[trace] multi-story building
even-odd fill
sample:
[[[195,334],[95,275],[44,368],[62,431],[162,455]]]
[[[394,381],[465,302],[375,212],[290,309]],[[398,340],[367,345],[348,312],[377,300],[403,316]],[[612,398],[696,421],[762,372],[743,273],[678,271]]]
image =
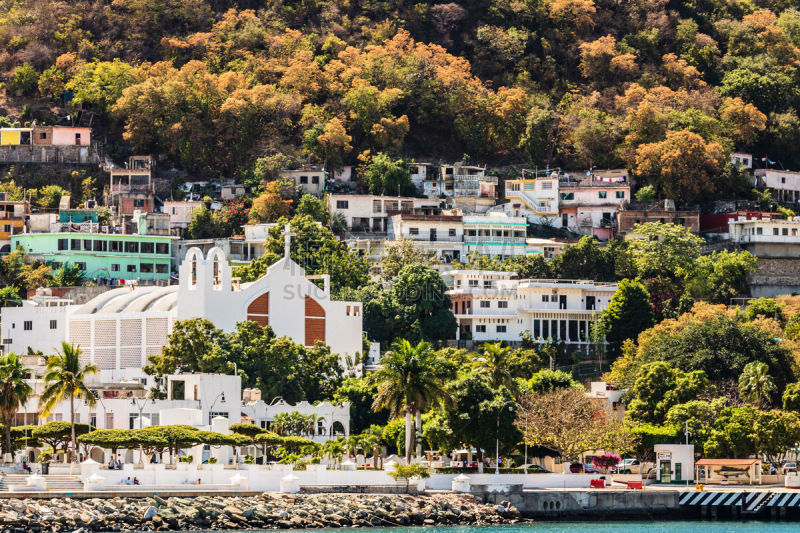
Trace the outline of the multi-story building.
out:
[[[741,210],[724,212],[704,214],[700,214],[700,233],[718,235],[727,238],[729,235],[729,223],[744,220],[769,220],[781,217],[780,213],[757,211]]]
[[[731,242],[756,256],[759,271],[747,277],[750,291],[752,297],[770,297],[782,294],[790,294],[800,292],[800,216],[790,220],[776,219],[746,220],[743,216],[740,220],[729,222],[729,233]]]
[[[486,168],[458,163],[450,165],[440,165],[438,174],[431,173],[423,182],[423,193],[429,198],[452,197],[474,197],[495,198],[495,191],[498,181],[497,177],[484,175]]]
[[[463,215],[464,253],[476,252],[482,255],[497,256],[501,258],[525,255],[527,251],[526,235],[528,223],[524,216],[510,216],[505,213],[485,213],[487,214]]]
[[[75,126],[32,126],[17,128],[0,128],[0,161],[7,162],[88,164],[100,162],[97,152],[91,148],[91,128]]]
[[[170,229],[173,235],[180,237],[184,237],[186,230],[194,217],[195,211],[203,205],[201,201],[174,201],[170,200],[164,202],[163,208],[163,212],[169,215]]]
[[[618,234],[623,236],[631,232],[636,225],[649,222],[655,222],[670,223],[683,226],[696,233],[699,232],[700,224],[700,215],[699,211],[689,210],[676,210],[673,200],[665,200],[652,206],[638,207],[625,207],[617,212],[617,230]]]
[[[609,304],[617,288],[615,283],[600,283],[584,280],[515,280],[513,272],[458,270],[443,273],[451,288],[448,294],[451,299],[454,313],[459,325],[458,332],[459,338],[480,342],[495,341],[520,342],[523,332],[529,331],[535,340],[561,342],[577,350],[586,351],[593,344],[592,329],[600,314]]]
[[[593,171],[587,175],[573,174],[561,174],[559,181],[559,210],[561,221],[560,226],[574,232],[594,236],[601,240],[613,239],[616,222],[616,214],[622,205],[630,201],[630,187],[627,170]]]
[[[416,246],[436,255],[441,259],[446,262],[461,258],[463,250],[464,228],[461,215],[427,215],[408,213],[398,213],[389,217],[388,232],[388,240],[408,239]]]
[[[436,214],[440,212],[441,201],[434,199],[369,195],[337,194],[328,194],[327,199],[329,213],[341,215],[345,220],[348,231],[354,233],[376,234],[377,237],[386,237],[389,215],[395,212],[425,214]]]
[[[12,251],[10,247],[10,240],[12,235],[22,233],[24,230],[26,216],[29,214],[29,203],[26,201],[16,201],[8,200],[5,192],[0,192],[0,255]]]
[[[317,196],[321,196],[325,190],[326,172],[322,166],[305,165],[298,169],[286,169],[281,171],[281,176],[292,180],[296,186],[302,187],[303,192]]]
[[[509,202],[498,207],[502,209],[516,217],[522,216],[527,218],[530,222],[538,224],[546,223],[557,227],[560,226],[559,211],[559,181],[558,174],[554,173],[549,176],[509,180],[505,181],[505,197]]]
[[[150,212],[154,211],[154,201],[152,175],[152,171],[155,165],[153,158],[149,156],[131,156],[128,161],[125,168],[106,168],[110,175],[110,193],[109,204],[115,206],[117,216],[132,215],[135,210]]]
[[[750,153],[740,153],[736,152],[731,154],[731,163],[736,166],[750,170],[752,170],[753,166],[753,155]]]
[[[56,268],[66,264],[78,265],[87,278],[95,280],[107,280],[112,283],[116,280],[135,281],[143,283],[168,283],[170,276],[170,260],[172,237],[134,234],[78,233],[50,232],[46,233],[28,233],[12,236],[11,247],[22,246],[30,260],[42,260]]]
[[[773,192],[773,196],[778,200],[785,203],[800,203],[800,172],[771,169],[756,169],[754,172],[757,187],[769,189]]]
[[[410,179],[420,193],[424,192],[425,188],[424,182],[432,176],[435,168],[432,164],[427,163],[410,162],[409,167]]]

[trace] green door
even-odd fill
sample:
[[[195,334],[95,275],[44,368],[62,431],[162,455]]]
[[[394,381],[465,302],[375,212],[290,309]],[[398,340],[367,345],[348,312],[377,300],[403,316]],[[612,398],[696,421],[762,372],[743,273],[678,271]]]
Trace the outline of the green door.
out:
[[[671,461],[665,460],[660,461],[660,483],[671,483]]]
[[[674,467],[674,482],[678,482],[682,481],[682,477],[681,468],[682,467],[681,463],[677,463]]]

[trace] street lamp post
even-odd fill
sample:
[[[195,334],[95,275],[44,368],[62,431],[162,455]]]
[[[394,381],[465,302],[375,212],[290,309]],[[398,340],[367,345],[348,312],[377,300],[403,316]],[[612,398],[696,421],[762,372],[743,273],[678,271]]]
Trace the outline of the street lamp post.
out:
[[[508,404],[510,413],[512,410],[511,406],[517,404],[514,402],[508,401],[503,403],[498,410],[496,421],[496,463],[495,474],[498,475],[499,473],[499,419],[504,407]]]
[[[211,423],[211,415],[216,404],[218,400],[221,400],[221,403],[224,404],[226,400],[225,401],[225,396],[223,391],[216,396],[209,409],[209,426]]]
[[[131,403],[133,405],[138,409],[139,429],[143,428],[142,416],[144,407],[147,403],[147,399],[142,399],[141,403],[137,402],[137,398],[132,398]],[[155,399],[150,400],[154,405]]]

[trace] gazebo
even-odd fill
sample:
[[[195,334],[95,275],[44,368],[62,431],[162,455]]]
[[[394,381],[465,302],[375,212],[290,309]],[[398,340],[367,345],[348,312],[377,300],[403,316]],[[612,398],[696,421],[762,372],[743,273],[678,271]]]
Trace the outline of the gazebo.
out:
[[[731,483],[746,484],[761,484],[761,459],[701,459],[695,462],[695,479],[697,483],[710,484],[718,483],[723,484]]]

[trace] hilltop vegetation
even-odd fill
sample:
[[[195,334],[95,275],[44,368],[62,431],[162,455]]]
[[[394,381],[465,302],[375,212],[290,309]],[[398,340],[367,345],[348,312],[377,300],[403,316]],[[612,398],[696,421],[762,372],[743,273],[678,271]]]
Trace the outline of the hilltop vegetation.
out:
[[[764,0],[756,2],[634,0],[622,3],[599,0],[466,1],[445,3],[394,3],[369,0],[259,2],[214,0],[114,0],[110,2],[35,0],[8,1],[0,3],[0,67],[6,72],[7,110],[11,120],[45,119],[66,111],[59,102],[64,89],[74,95],[73,102],[98,113],[117,157],[131,151],[165,154],[174,165],[198,174],[254,177],[256,159],[307,155],[334,167],[355,161],[365,151],[429,157],[459,157],[466,152],[482,162],[576,167],[627,167],[655,181],[661,194],[691,201],[750,193],[727,163],[730,150],[752,150],[788,167],[800,163],[791,148],[800,140],[800,72],[800,13],[790,3]]]

